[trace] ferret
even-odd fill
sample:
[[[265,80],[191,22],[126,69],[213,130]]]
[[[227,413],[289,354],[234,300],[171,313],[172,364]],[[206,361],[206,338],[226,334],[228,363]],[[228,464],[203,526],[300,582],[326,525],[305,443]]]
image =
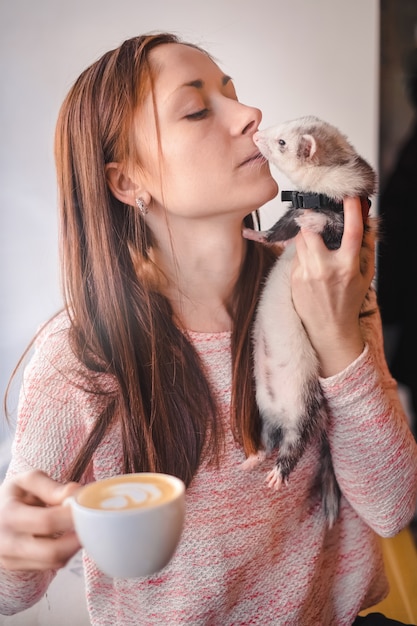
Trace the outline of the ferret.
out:
[[[256,396],[262,422],[261,440],[264,450],[249,457],[244,465],[250,468],[278,447],[278,454],[274,468],[267,476],[268,486],[278,489],[286,483],[307,446],[315,437],[319,437],[321,448],[319,481],[321,485],[322,502],[328,526],[332,527],[338,517],[340,504],[340,491],[334,474],[326,431],[328,420],[325,401],[319,381],[319,361],[302,323],[293,306],[291,292],[291,262],[296,248],[289,242],[267,277],[260,299],[255,318],[253,335]],[[270,243],[294,238],[301,226],[322,234],[324,242],[330,250],[340,247],[344,224],[343,199],[347,196],[360,196],[368,199],[376,190],[376,175],[373,169],[355,150],[344,135],[335,126],[309,115],[256,133],[253,139],[261,153],[297,187],[297,191],[283,192],[283,198],[292,198],[293,204],[271,229],[260,233],[253,231],[246,237]],[[305,212],[310,206],[313,210]]]

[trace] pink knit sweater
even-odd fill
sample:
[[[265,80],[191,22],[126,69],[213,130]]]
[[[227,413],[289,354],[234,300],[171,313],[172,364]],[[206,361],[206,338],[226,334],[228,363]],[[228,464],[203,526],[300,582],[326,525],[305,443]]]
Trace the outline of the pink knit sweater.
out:
[[[272,456],[251,472],[241,470],[245,455],[227,428],[226,448],[219,470],[202,465],[187,492],[186,524],[180,545],[171,563],[156,576],[133,580],[108,578],[85,556],[86,593],[92,624],[105,626],[230,625],[349,626],[359,611],[379,601],[387,591],[376,533],[384,536],[396,534],[410,519],[414,511],[417,489],[417,450],[396,394],[396,385],[388,373],[382,353],[379,318],[375,315],[363,322],[367,344],[363,354],[342,373],[321,381],[328,403],[331,419],[330,440],[335,470],[343,494],[340,518],[332,530],[327,530],[318,496],[310,489],[318,470],[318,442],[311,443],[292,475],[288,486],[277,492],[268,489],[264,480],[273,463]],[[39,468],[60,480],[91,428],[102,400],[83,391],[83,370],[71,352],[68,341],[68,319],[62,314],[43,331],[26,371],[21,396],[18,425],[9,476],[30,468]],[[228,426],[231,385],[230,333],[207,334],[191,332],[191,338],[202,357],[221,407],[219,418]],[[43,595],[54,573],[0,571],[0,613],[10,614],[27,608]],[[122,471],[120,432],[116,429],[109,433],[95,454],[90,481],[116,474]],[[112,379],[101,376],[102,385],[112,385]]]

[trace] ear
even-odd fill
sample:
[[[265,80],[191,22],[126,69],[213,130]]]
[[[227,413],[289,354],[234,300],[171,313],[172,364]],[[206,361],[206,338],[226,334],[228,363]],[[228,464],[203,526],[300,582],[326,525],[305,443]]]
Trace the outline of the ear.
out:
[[[308,134],[304,134],[301,138],[299,143],[298,150],[298,154],[300,158],[307,160],[313,157],[317,150],[317,144],[315,139],[313,135]]]
[[[139,182],[130,177],[120,163],[113,162],[106,164],[105,168],[107,184],[112,194],[121,202],[132,206],[136,206],[136,198],[140,197],[146,205],[150,204],[151,198],[150,194],[144,189]]]

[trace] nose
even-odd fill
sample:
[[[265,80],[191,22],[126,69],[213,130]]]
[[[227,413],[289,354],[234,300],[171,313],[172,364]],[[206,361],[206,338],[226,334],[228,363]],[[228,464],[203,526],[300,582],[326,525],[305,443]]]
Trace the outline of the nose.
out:
[[[252,135],[257,131],[262,119],[262,113],[258,108],[246,105],[236,101],[237,109],[233,113],[233,120],[232,124],[233,134],[240,135]]]

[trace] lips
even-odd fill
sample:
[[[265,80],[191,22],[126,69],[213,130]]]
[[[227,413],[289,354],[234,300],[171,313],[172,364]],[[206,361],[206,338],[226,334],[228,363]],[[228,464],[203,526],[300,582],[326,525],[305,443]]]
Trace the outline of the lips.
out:
[[[258,151],[256,151],[239,164],[239,167],[252,163],[258,163],[256,162],[262,163],[266,161],[265,157]]]

